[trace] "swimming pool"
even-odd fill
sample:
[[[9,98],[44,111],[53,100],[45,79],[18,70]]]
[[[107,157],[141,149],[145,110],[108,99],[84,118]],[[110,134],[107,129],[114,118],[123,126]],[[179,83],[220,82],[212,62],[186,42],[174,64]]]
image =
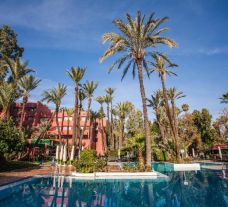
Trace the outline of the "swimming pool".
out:
[[[223,173],[212,171],[192,171],[190,172],[169,172],[170,180],[168,181],[163,179],[151,180],[77,180],[71,177],[55,176],[51,176],[35,178],[22,182],[19,185],[4,189],[0,191],[0,206],[8,207],[17,207],[32,206],[36,207],[41,206],[69,206],[86,207],[84,206],[95,207],[101,206],[108,207],[137,207],[147,207],[151,206],[158,207],[163,207],[167,206],[174,207],[178,206],[189,207],[223,207],[228,206],[228,182]]]

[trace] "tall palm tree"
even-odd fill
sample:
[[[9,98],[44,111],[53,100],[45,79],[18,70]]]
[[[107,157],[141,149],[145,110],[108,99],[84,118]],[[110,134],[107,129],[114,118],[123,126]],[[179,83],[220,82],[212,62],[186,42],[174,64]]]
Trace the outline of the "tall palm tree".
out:
[[[46,101],[47,103],[51,103],[50,102],[55,104],[55,112],[56,124],[58,133],[58,137],[60,141],[60,143],[62,143],[61,136],[61,132],[59,126],[58,115],[60,108],[62,100],[62,98],[66,95],[67,89],[67,88],[64,84],[58,83],[57,87],[49,90],[44,91],[42,95],[42,101]]]
[[[123,148],[122,147],[123,142],[124,138],[124,131],[125,125],[125,121],[128,115],[132,108],[132,104],[130,102],[126,101],[127,102],[122,102],[118,103],[116,108],[116,112],[119,118],[119,149]]]
[[[110,110],[111,96],[107,95],[105,95],[104,98],[104,100],[107,105],[107,113],[106,111],[108,123],[110,122]]]
[[[23,123],[24,121],[25,111],[25,107],[28,101],[29,95],[30,97],[30,92],[36,88],[40,82],[41,80],[35,78],[35,77],[31,75],[27,75],[23,77],[22,77],[20,81],[19,80],[19,85],[22,90],[22,97],[23,101],[21,114],[19,127],[22,128]]]
[[[6,82],[3,82],[0,86],[0,107],[2,112],[1,113],[1,120],[5,120],[9,118],[10,114],[10,107],[13,102],[16,101],[16,100],[19,96],[17,92],[15,92],[15,90],[12,86],[12,85]]]
[[[119,19],[114,20],[113,22],[118,29],[119,29],[120,33],[111,32],[103,34],[103,41],[104,43],[108,41],[111,43],[109,47],[100,58],[101,62],[107,58],[117,53],[125,55],[122,56],[112,64],[109,70],[111,72],[116,65],[118,69],[122,67],[126,61],[129,61],[124,68],[122,78],[123,80],[132,64],[132,73],[134,78],[137,66],[137,71],[143,108],[144,124],[144,128],[146,148],[146,166],[147,170],[151,170],[151,138],[146,102],[146,96],[144,87],[143,72],[143,67],[148,75],[149,75],[148,67],[146,59],[146,56],[153,52],[153,50],[157,44],[164,44],[173,47],[178,45],[174,41],[166,37],[160,36],[160,34],[169,28],[163,28],[159,29],[160,25],[168,20],[168,17],[160,18],[153,18],[154,14],[150,16],[147,22],[145,22],[145,16],[142,16],[139,11],[134,21],[131,16],[127,13],[127,18],[128,22],[126,23]]]
[[[70,123],[70,119],[74,113],[74,109],[72,108],[68,108],[67,110],[66,108],[67,120],[67,150],[68,152],[69,142],[69,131]]]
[[[154,62],[151,63],[153,67],[150,73],[157,72],[161,80],[163,93],[165,104],[166,111],[170,126],[172,134],[173,134],[173,140],[175,148],[175,155],[178,163],[180,160],[179,148],[178,146],[177,133],[174,122],[172,114],[170,110],[168,93],[167,90],[165,80],[166,82],[166,76],[169,75],[176,75],[173,71],[169,70],[172,69],[170,68],[177,67],[177,65],[170,62],[168,58],[165,55],[156,53],[154,55],[153,53]]]
[[[95,111],[92,111],[91,109],[90,114],[90,130],[89,134],[90,144],[90,149],[92,149],[93,135],[94,129],[93,131],[97,118],[99,118],[99,113]]]
[[[110,124],[110,134],[111,138],[110,136],[111,140],[111,149],[114,149],[115,146],[115,142],[113,130],[113,112],[112,114],[113,106],[113,94],[115,90],[116,89],[114,89],[110,87],[105,90],[107,94],[110,98],[110,119],[111,117]]]
[[[96,101],[100,104],[100,108],[98,113],[98,117],[100,121],[99,122],[99,126],[101,122],[100,132],[101,130],[102,142],[102,148],[105,153],[107,149],[107,144],[106,137],[104,135],[104,126],[103,119],[105,116],[104,109],[103,111],[104,96],[98,96],[96,99]]]
[[[104,97],[104,100],[107,106],[107,113],[106,111],[107,116],[106,129],[106,134],[108,143],[110,143],[111,130],[110,127],[110,110],[111,96],[110,97],[107,93]]]
[[[74,81],[75,85],[75,102],[74,106],[75,110],[74,109],[73,126],[73,145],[77,144],[76,143],[76,140],[79,136],[80,129],[79,114],[79,106],[78,102],[79,96],[79,84],[82,79],[84,75],[86,70],[85,68],[77,67],[78,68],[71,67],[71,69],[67,71],[67,73],[72,80]]]
[[[113,94],[115,91],[115,89],[113,88],[109,88],[111,87],[108,88],[105,90],[107,94],[108,95],[109,95],[111,99],[110,104],[110,113],[111,119],[110,124],[111,140],[111,149],[114,149],[115,147],[115,140],[113,130],[113,116],[112,112],[113,106]]]
[[[172,113],[174,125],[176,132],[176,133],[178,137],[177,120],[176,105],[175,101],[176,99],[180,99],[186,97],[186,95],[183,95],[185,94],[181,91],[178,92],[176,88],[174,86],[172,89],[171,87],[168,91],[168,95],[171,102],[172,108]]]
[[[162,122],[163,118],[163,110],[164,100],[163,95],[161,90],[158,90],[154,92],[154,95],[151,95],[151,99],[147,99],[148,103],[148,105],[146,106],[152,107],[155,113],[156,119],[158,124],[159,130],[160,131],[163,143],[163,144],[167,145],[168,143],[168,141],[165,133],[165,129]]]
[[[86,131],[87,122],[90,116],[91,106],[92,100],[93,94],[94,96],[94,92],[98,86],[98,82],[88,81],[84,84],[83,85],[83,90],[87,98],[88,102],[87,111],[85,120],[84,125],[82,129],[82,131],[79,142],[79,149],[81,152],[82,148],[82,140],[84,135],[85,129]]]

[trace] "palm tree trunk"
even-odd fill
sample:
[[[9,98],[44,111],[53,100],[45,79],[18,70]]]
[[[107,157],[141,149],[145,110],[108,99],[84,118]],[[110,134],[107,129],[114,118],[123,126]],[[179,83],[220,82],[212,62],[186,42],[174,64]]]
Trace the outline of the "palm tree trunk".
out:
[[[106,133],[107,139],[106,137],[107,143],[107,147],[108,145],[108,144],[110,141],[110,120],[109,111],[110,111],[109,107],[109,103],[107,103],[107,116],[106,129]]]
[[[159,131],[160,131],[163,143],[163,144],[167,145],[168,144],[167,141],[163,127],[161,123],[159,122],[158,121]]]
[[[82,140],[86,129],[87,123],[88,120],[90,116],[90,112],[91,104],[92,100],[90,96],[88,99],[88,104],[86,117],[82,131],[80,136],[79,145],[79,151],[83,150],[82,149]]]
[[[110,108],[109,103],[107,103],[107,112],[108,124],[110,122],[110,118],[109,114]]]
[[[60,107],[56,106],[56,123],[58,135],[58,140],[59,138],[61,145],[62,143],[61,134],[61,130],[60,130],[58,118],[59,108]]]
[[[144,162],[143,153],[143,149],[139,147],[138,150],[138,154],[139,168],[140,171],[143,171],[144,167]]]
[[[67,152],[67,157],[68,159],[69,152],[69,148],[68,150],[69,146],[69,127],[70,123],[69,116],[67,118],[67,144],[66,142],[67,146],[66,144]]]
[[[172,107],[172,111],[174,123],[174,129],[176,130],[176,134],[178,138],[178,129],[177,118],[175,110],[175,101],[173,100],[171,100]]]
[[[111,117],[110,127],[111,139],[111,149],[113,150],[115,147],[115,141],[113,131],[113,120],[112,107],[113,109],[112,104],[112,100],[110,104],[111,104],[111,111],[110,109],[111,113],[110,115]]]
[[[124,125],[124,120],[120,120],[120,124],[119,135],[119,149],[123,148],[122,147],[123,141]]]
[[[180,161],[179,148],[178,146],[176,133],[175,128],[173,122],[172,116],[171,114],[169,105],[168,100],[168,96],[165,84],[164,76],[161,73],[161,79],[163,91],[163,95],[165,100],[165,105],[166,111],[168,118],[172,134],[173,134],[173,139],[175,148],[175,152],[177,161],[178,162]]]
[[[93,134],[93,123],[91,119],[90,122],[90,127],[89,134],[90,144],[91,145],[89,146],[91,150],[92,148]]]
[[[65,109],[63,107],[62,111],[62,115],[61,128],[61,132],[63,135],[63,126],[65,113]]]
[[[142,70],[142,61],[140,60],[137,61],[138,76],[140,87],[140,91],[142,100],[143,108],[144,126],[145,139],[146,151],[146,170],[151,170],[151,160],[152,162],[151,153],[152,153],[151,146],[151,137],[149,124],[148,120],[148,116],[146,102],[146,98],[144,86]]]
[[[74,145],[76,144],[76,140],[78,137],[78,83],[76,83],[75,86],[75,100],[74,109],[73,124],[73,131],[72,140],[72,144]]]
[[[24,120],[25,111],[25,107],[28,100],[26,96],[24,96],[23,99],[22,110],[20,120],[19,128],[22,129],[23,124]]]
[[[101,121],[102,135],[103,145],[104,145],[103,147],[105,154],[107,150],[107,138],[108,137],[104,136],[104,130],[105,132],[104,127],[103,118],[102,116]]]

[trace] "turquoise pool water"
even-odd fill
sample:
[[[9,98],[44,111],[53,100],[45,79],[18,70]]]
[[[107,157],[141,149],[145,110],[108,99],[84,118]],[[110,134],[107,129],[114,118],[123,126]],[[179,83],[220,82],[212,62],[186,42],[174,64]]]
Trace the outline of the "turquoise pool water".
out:
[[[37,207],[44,206],[87,207],[142,207],[201,207],[228,207],[228,180],[225,178],[228,177],[228,172],[216,171],[181,172],[177,173],[168,171],[168,173],[170,180],[159,179],[155,180],[86,180],[79,181],[69,177],[62,177],[55,176],[36,178],[21,184],[16,187],[6,189],[0,191],[0,207],[19,207],[32,206]]]

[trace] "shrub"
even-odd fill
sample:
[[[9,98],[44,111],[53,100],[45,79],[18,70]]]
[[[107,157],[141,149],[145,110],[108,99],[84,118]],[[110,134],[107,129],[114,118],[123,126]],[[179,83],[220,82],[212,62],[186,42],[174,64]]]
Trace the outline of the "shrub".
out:
[[[127,163],[123,165],[123,170],[127,172],[135,172],[139,171],[139,167],[138,163]]]
[[[167,153],[168,152],[165,152],[159,149],[154,149],[153,154],[154,152],[154,160],[159,161],[167,161],[167,156],[168,158]]]
[[[94,150],[83,150],[80,155],[80,158],[78,159],[74,162],[74,166],[76,167],[77,172],[87,173],[91,173],[97,171],[103,171],[106,165],[106,162],[103,160],[98,159],[96,155],[96,151]]]
[[[20,152],[22,150],[26,142],[25,141],[22,135],[23,135],[21,131],[16,127],[12,119],[10,118],[9,120],[5,121],[0,121],[0,153],[7,159],[9,159],[15,157],[19,151]]]

